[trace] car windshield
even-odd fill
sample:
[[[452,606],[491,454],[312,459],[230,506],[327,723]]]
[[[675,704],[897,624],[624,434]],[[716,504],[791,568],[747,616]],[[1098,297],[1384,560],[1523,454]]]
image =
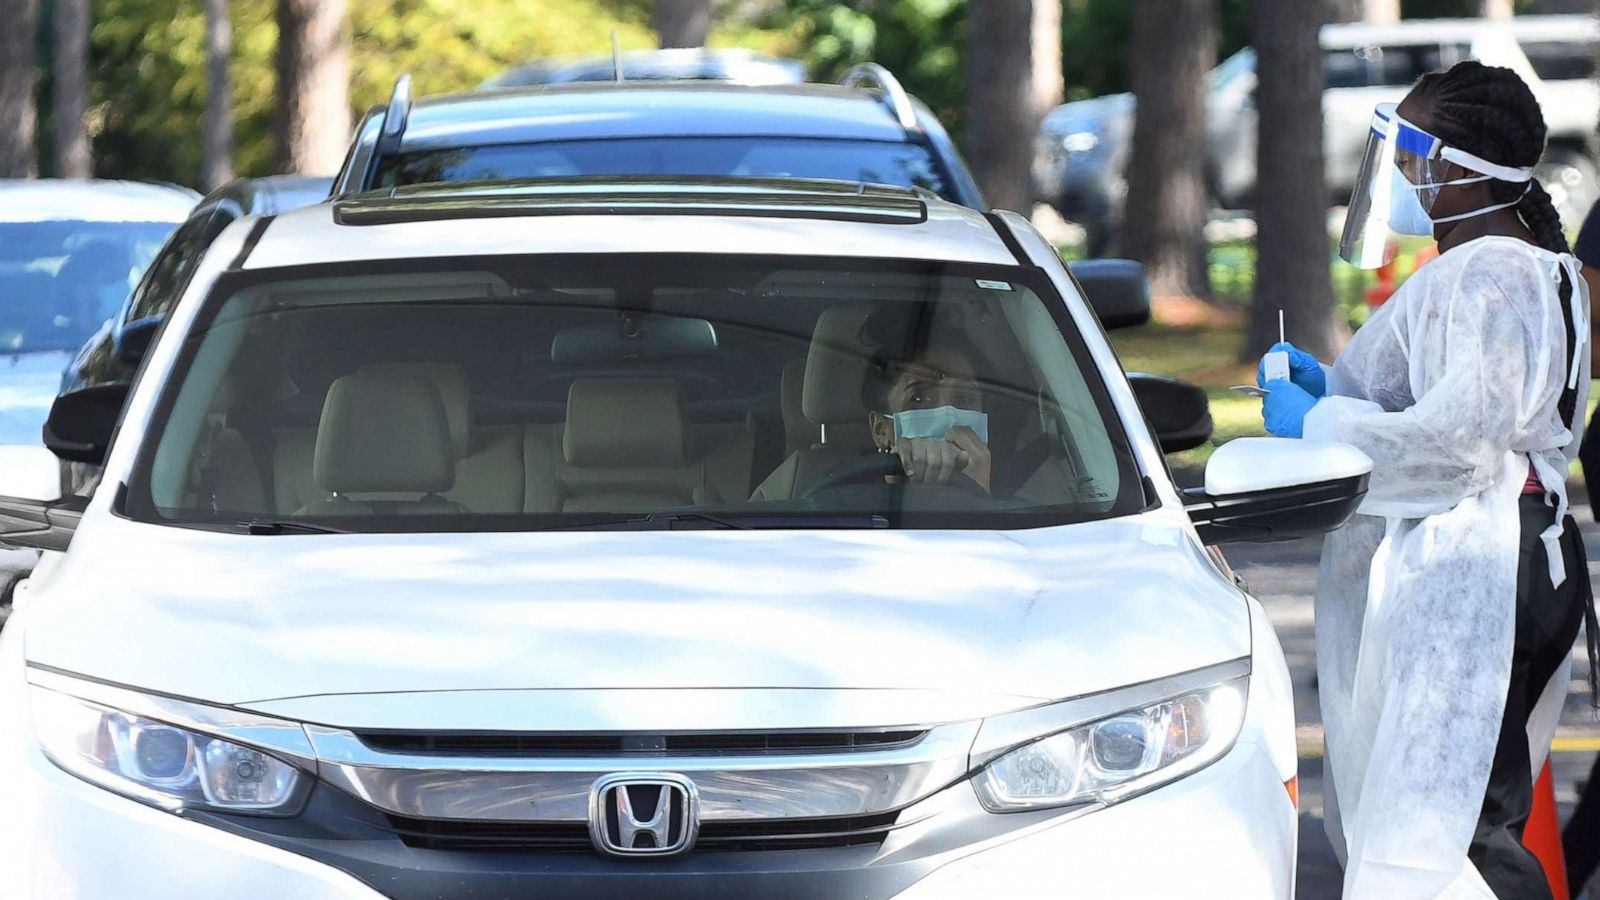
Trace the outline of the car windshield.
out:
[[[169,380],[129,485],[127,511],[144,520],[248,531],[440,531],[711,527],[1025,527],[1122,515],[1143,508],[1142,482],[1082,341],[1042,272],[1012,267],[965,267],[883,260],[854,261],[661,255],[481,259],[231,273],[213,290]]]
[[[434,182],[486,181],[512,179],[626,175],[776,177],[819,178],[925,188],[945,196],[947,185],[928,149],[910,142],[768,137],[651,137],[540,142],[411,152],[384,161],[378,175],[378,187]]]
[[[0,223],[0,355],[77,349],[120,305],[176,223],[49,221],[45,222]]]

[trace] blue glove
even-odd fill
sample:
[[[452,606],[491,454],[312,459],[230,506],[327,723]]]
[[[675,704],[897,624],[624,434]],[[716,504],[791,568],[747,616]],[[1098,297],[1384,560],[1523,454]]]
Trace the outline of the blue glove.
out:
[[[1285,341],[1272,346],[1269,351],[1283,351],[1288,353],[1291,381],[1315,398],[1326,396],[1326,375],[1319,362],[1310,354]],[[1265,365],[1264,358],[1258,365],[1257,382],[1258,386],[1265,388]]]
[[[1302,438],[1304,416],[1317,404],[1318,399],[1299,386],[1287,381],[1276,380],[1264,385],[1268,393],[1263,399],[1262,413],[1266,430],[1276,437]]]

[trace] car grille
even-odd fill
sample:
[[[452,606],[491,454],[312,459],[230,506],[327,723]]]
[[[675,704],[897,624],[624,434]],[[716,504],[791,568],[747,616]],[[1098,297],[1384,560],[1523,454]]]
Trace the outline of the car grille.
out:
[[[896,749],[914,744],[926,735],[926,730],[896,730],[892,731],[812,731],[655,734],[461,733],[368,731],[356,733],[361,742],[372,749],[394,753],[487,756],[556,757],[660,752],[680,754],[739,754],[840,752]]]
[[[899,811],[881,814],[815,819],[779,819],[701,822],[694,852],[741,852],[809,849],[879,845],[898,824]],[[499,822],[418,819],[387,814],[390,829],[406,846],[418,849],[563,853],[594,852],[586,823]]]

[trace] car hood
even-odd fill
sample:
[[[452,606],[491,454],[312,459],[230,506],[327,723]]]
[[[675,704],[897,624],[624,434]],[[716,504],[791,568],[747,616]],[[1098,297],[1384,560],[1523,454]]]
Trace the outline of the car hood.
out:
[[[436,727],[458,727],[474,715],[468,703],[439,702],[441,696],[531,695],[570,699],[616,691],[622,707],[640,705],[641,692],[751,691],[818,692],[872,692],[873,715],[889,716],[887,695],[902,694],[920,716],[1016,707],[1118,687],[1249,654],[1248,604],[1171,515],[1003,533],[725,531],[242,536],[159,527],[91,514],[58,568],[35,590],[27,608],[26,653],[30,662],[144,689],[217,703],[248,705],[327,724],[348,724],[350,709],[391,710],[400,718],[426,700]],[[372,704],[326,703],[356,695],[372,696]]]
[[[61,385],[63,370],[74,355],[69,351],[47,351],[0,357],[0,444],[41,444],[42,428]]]

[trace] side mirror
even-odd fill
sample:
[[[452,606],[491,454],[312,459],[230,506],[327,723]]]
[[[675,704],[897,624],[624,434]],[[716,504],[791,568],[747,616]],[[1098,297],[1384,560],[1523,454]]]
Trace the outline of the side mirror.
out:
[[[61,498],[61,468],[54,454],[46,448],[32,445],[0,445],[0,547],[15,549],[65,550],[86,504],[86,498]]]
[[[1151,316],[1151,305],[1148,281],[1144,266],[1137,261],[1117,259],[1090,259],[1069,264],[1068,269],[1077,281],[1090,305],[1104,328],[1111,330],[1147,324]]]
[[[1141,373],[1129,373],[1128,378],[1137,399],[1164,453],[1172,453],[1195,448],[1209,440],[1213,432],[1213,423],[1209,413],[1208,397],[1203,389],[1181,380]]]
[[[118,362],[130,368],[137,368],[143,361],[163,320],[159,317],[149,317],[124,324],[114,332],[113,342],[115,356]]]
[[[60,396],[55,400],[44,427],[44,445],[57,457],[63,460],[99,465],[103,463],[123,407],[127,399],[130,385],[124,384],[109,384],[83,388]]]
[[[1235,542],[1273,542],[1318,535],[1342,526],[1355,514],[1366,492],[1373,461],[1358,449],[1342,443],[1278,438],[1239,438],[1219,447],[1206,466],[1204,487],[1184,491],[1186,507],[1202,539],[1208,544]]]

